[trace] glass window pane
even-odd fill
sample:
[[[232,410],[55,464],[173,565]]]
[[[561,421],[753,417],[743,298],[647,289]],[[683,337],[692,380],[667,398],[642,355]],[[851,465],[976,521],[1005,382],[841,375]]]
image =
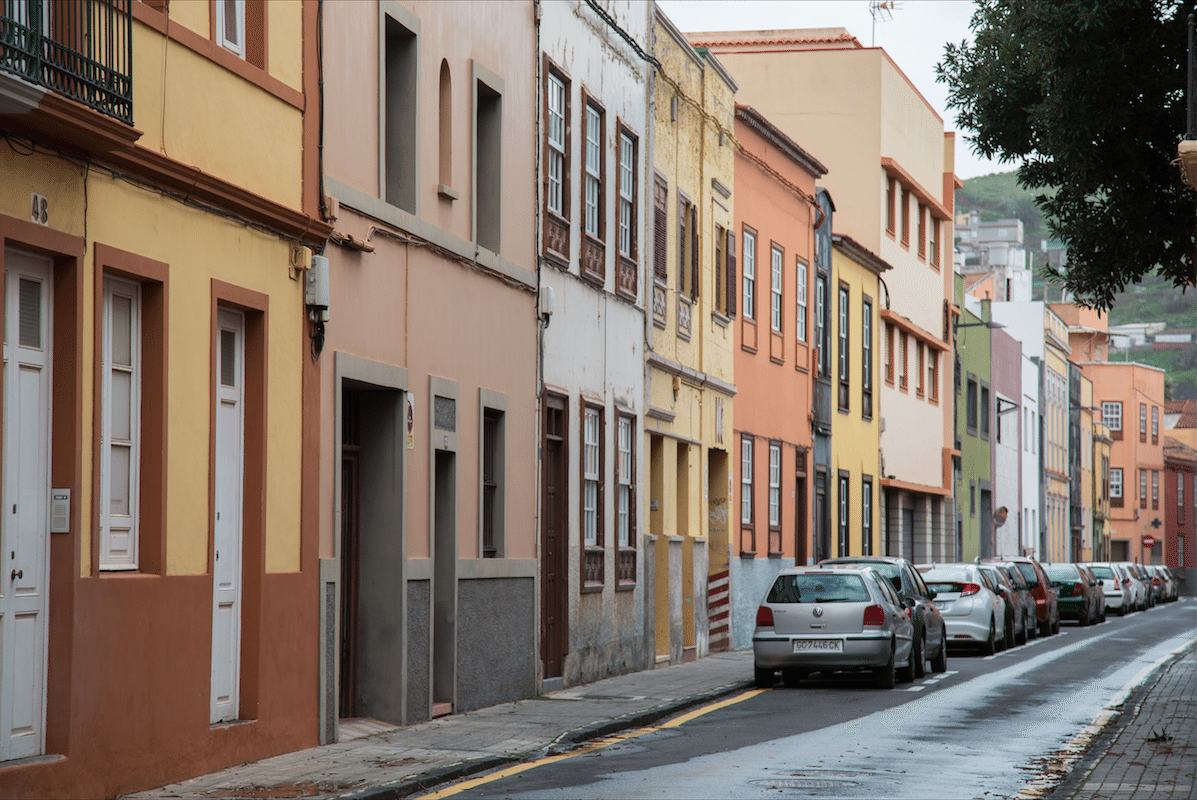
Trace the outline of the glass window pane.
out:
[[[132,374],[123,370],[112,370],[110,379],[111,389],[111,400],[110,417],[111,421],[110,436],[112,440],[130,441],[132,428],[131,421],[131,392]]]
[[[19,346],[27,348],[40,349],[42,345],[41,339],[42,319],[42,304],[41,299],[42,285],[39,281],[21,279],[19,287],[18,334]]]
[[[112,294],[112,325],[111,329],[112,363],[116,365],[127,366],[132,366],[132,301],[130,297]]]
[[[220,363],[221,385],[234,388],[237,384],[236,375],[236,332],[228,330],[220,330]]]
[[[112,445],[110,449],[110,497],[109,514],[128,515],[130,507],[130,469],[131,451],[129,447],[124,445]]]

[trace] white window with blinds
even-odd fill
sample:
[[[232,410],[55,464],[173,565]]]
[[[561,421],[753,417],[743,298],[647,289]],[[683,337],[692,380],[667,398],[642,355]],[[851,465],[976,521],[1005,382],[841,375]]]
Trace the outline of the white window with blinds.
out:
[[[618,421],[618,456],[617,467],[618,493],[617,546],[622,547],[629,547],[631,543],[633,458],[632,453],[633,419],[621,416]]]
[[[629,259],[634,258],[633,242],[635,163],[635,146],[632,138],[625,133],[620,133],[619,184],[619,254]]]
[[[566,159],[566,143],[565,139],[566,123],[566,88],[564,82],[551,72],[548,77],[548,175],[547,198],[548,209],[556,214],[564,216],[563,190]]]
[[[753,440],[746,438],[741,441],[742,449],[741,482],[741,524],[749,524],[753,523],[752,512],[753,459]]]
[[[751,320],[755,318],[754,306],[756,241],[754,232],[744,229],[743,234],[743,314],[745,319]]]
[[[584,544],[594,546],[598,545],[598,516],[600,469],[600,416],[598,410],[588,407],[584,411],[584,454],[583,501]]]
[[[796,264],[796,287],[797,303],[796,336],[798,341],[807,342],[807,295],[808,265],[799,260]]]
[[[218,44],[238,56],[245,58],[245,0],[218,0],[215,4],[215,26]]]
[[[585,233],[597,238],[601,236],[600,223],[601,162],[602,150],[602,117],[598,110],[587,104],[586,111],[585,167]]]
[[[781,482],[781,446],[777,444],[770,444],[769,451],[769,526],[774,527],[780,526]]]
[[[105,276],[103,301],[100,490],[100,548],[99,567],[103,570],[133,570],[138,568],[138,493],[140,469],[141,291],[138,283]]]
[[[771,326],[773,331],[782,332],[782,298],[783,264],[784,253],[775,246],[771,252],[772,264],[771,272],[772,276],[771,287]]]

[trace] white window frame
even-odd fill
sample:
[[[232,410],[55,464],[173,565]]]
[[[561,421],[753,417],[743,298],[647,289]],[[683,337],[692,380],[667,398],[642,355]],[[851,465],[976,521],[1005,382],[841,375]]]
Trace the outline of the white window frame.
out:
[[[751,320],[755,319],[755,307],[754,303],[756,239],[756,234],[746,229],[742,231],[743,249],[742,259],[744,284],[743,293],[743,314],[745,319]]]
[[[598,109],[588,103],[585,110],[586,116],[585,141],[585,233],[595,238],[600,237],[601,161],[602,155],[602,135],[603,115]]]
[[[780,527],[781,521],[780,517],[781,513],[780,505],[781,501],[781,444],[769,444],[769,527],[774,528]]]
[[[746,437],[741,439],[741,523],[745,525],[752,525],[753,458],[754,440]]]
[[[217,0],[215,4],[215,28],[217,44],[241,58],[245,58],[245,29],[246,15],[245,0]],[[230,2],[233,6],[236,41],[226,37],[227,23],[227,10]]]
[[[600,440],[601,434],[600,415],[598,409],[587,406],[584,411],[584,446],[583,498],[584,544],[590,546],[598,546],[598,514],[600,471]]]
[[[566,157],[565,133],[566,129],[566,85],[558,76],[550,72],[548,76],[548,132],[547,141],[549,153],[547,200],[548,210],[564,217],[564,188]]]
[[[99,569],[104,571],[135,570],[139,567],[138,555],[140,450],[141,348],[141,288],[139,283],[106,275],[103,279],[103,320],[101,409],[100,540]],[[113,319],[114,302],[119,298],[128,301],[130,310],[129,343],[129,365],[114,364]],[[115,449],[128,451],[127,484],[120,489],[129,499],[124,513],[112,513],[114,473],[112,467],[112,456]],[[128,404],[128,437],[115,437],[113,431],[116,398],[113,393],[113,379],[115,374],[127,375],[128,395],[124,399]],[[121,537],[126,542],[124,547],[119,544]]]
[[[865,555],[872,555],[872,507],[873,503],[872,492],[872,480],[862,479],[862,550]]]
[[[782,285],[784,270],[784,252],[774,245],[771,249],[771,327],[773,331],[781,333],[782,329]]]
[[[807,339],[807,295],[808,265],[799,260],[796,263],[796,286],[797,306],[796,329],[797,340],[805,343]]]
[[[619,254],[631,260],[634,256],[632,249],[632,234],[634,203],[635,165],[635,142],[626,132],[620,131],[620,169],[619,192],[620,203],[619,216]]]
[[[617,467],[618,503],[617,526],[617,547],[631,547],[631,525],[632,465],[633,420],[629,417],[619,415],[617,426]]]

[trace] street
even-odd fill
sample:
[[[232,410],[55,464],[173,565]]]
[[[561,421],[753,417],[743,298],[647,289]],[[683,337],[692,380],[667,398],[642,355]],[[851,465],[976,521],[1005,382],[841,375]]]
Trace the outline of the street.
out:
[[[745,692],[653,727],[640,729],[566,753],[452,785],[424,797],[500,798],[615,797],[646,798],[748,798],[775,796],[953,798],[1014,797],[1038,777],[1053,754],[1084,729],[1143,669],[1194,637],[1194,600],[1188,599],[1086,628],[1065,622],[1059,634],[989,657],[953,651],[947,671],[888,691],[873,689],[866,674],[815,675],[797,687]]]

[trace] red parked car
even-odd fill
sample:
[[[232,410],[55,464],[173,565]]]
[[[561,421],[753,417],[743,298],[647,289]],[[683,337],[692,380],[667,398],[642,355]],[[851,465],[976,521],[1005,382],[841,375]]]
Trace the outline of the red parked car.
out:
[[[1057,591],[1051,587],[1051,582],[1040,563],[1033,557],[988,557],[977,561],[1012,566],[1019,570],[1028,584],[1035,599],[1038,628],[1041,635],[1048,635],[1058,633],[1060,628],[1060,620]]]

